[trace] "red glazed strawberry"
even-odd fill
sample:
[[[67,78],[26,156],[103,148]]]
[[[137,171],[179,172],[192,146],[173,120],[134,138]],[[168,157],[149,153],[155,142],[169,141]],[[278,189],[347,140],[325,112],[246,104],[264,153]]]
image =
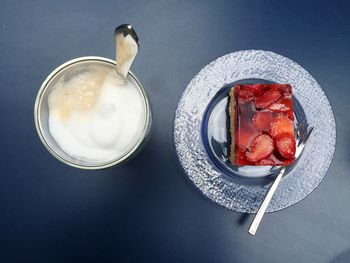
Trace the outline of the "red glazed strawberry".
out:
[[[246,152],[247,158],[248,160],[252,162],[256,162],[270,155],[274,149],[273,141],[271,137],[266,134],[263,134],[256,137],[251,144],[249,148],[249,152]]]
[[[254,99],[254,95],[253,91],[247,90],[240,90],[238,97],[239,102],[241,103],[245,103],[253,100]]]
[[[276,147],[281,156],[286,157],[284,158],[290,159],[295,157],[296,145],[295,139],[294,136],[289,133],[282,133],[280,134],[279,134],[275,137]]]
[[[275,164],[275,162],[271,159],[263,159],[255,163],[256,165],[265,166],[274,166]]]
[[[292,102],[290,97],[284,97],[280,99],[279,100],[272,104],[268,107],[271,111],[282,112],[287,112],[292,110]]]
[[[255,113],[252,119],[253,126],[259,130],[268,132],[270,128],[270,125],[273,120],[274,117],[272,112],[268,111],[260,111]]]
[[[263,90],[263,86],[265,85],[259,84],[255,84],[253,85],[240,85],[236,86],[236,91],[238,95],[239,102],[241,103],[245,103],[251,101],[257,96],[259,92]]]
[[[281,94],[279,90],[270,89],[265,91],[264,91],[260,96],[255,98],[255,102],[256,108],[260,109],[264,109],[277,100],[281,97]]]
[[[272,137],[276,137],[279,134],[284,133],[288,133],[294,136],[294,130],[293,121],[289,118],[287,116],[281,115],[272,121],[270,128],[270,133]]]

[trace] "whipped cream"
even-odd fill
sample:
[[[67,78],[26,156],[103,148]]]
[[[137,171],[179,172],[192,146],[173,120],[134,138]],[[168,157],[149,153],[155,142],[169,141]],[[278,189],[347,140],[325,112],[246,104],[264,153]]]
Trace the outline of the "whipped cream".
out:
[[[72,77],[67,80],[61,79],[56,83],[48,97],[49,111],[49,129],[52,136],[63,151],[74,157],[95,161],[110,161],[119,157],[127,152],[134,144],[142,132],[144,122],[145,110],[143,97],[140,90],[136,87],[127,79],[125,80],[112,69],[101,67],[97,67],[84,72],[80,73]]]

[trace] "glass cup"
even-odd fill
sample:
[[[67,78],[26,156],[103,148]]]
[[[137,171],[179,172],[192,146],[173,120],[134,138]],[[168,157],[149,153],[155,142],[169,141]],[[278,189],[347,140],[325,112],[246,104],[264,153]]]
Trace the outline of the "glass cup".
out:
[[[55,140],[51,134],[49,128],[49,111],[48,98],[51,91],[55,88],[54,84],[61,80],[65,81],[65,80],[83,73],[94,67],[103,67],[114,72],[116,66],[116,62],[107,58],[92,56],[87,57],[82,57],[71,60],[63,64],[54,70],[45,80],[41,86],[36,98],[34,110],[34,119],[37,132],[43,144],[50,153],[59,160],[66,164],[77,168],[86,169],[100,169],[118,165],[128,160],[138,152],[145,143],[151,128],[151,113],[150,104],[146,92],[141,84],[134,74],[129,70],[126,81],[136,87],[143,100],[144,115],[142,119],[142,127],[136,137],[123,153],[118,153],[114,159],[102,161],[90,160],[86,158],[82,158],[78,156],[74,156],[64,151]]]

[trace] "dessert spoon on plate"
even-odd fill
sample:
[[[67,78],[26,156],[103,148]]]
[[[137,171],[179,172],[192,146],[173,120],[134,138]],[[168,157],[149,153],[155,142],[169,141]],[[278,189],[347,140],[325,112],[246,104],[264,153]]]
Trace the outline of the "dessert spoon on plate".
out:
[[[285,173],[287,167],[282,167],[274,181],[268,191],[263,202],[262,203],[251,224],[248,232],[252,235],[255,235],[256,232],[264,215],[269,204],[279,184]],[[308,140],[313,130],[313,126],[309,128],[309,125],[305,122],[301,122],[296,129],[296,133],[298,141],[295,156],[295,161],[297,161],[301,155]]]

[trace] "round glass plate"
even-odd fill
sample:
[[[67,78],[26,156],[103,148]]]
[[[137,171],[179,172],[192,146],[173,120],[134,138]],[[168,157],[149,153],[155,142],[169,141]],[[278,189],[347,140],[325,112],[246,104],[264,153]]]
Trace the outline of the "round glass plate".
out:
[[[228,149],[230,144],[230,140],[228,110],[229,93],[231,89],[236,84],[269,84],[273,82],[262,79],[245,79],[226,85],[218,91],[214,97],[210,102],[204,114],[202,124],[202,135],[204,145],[210,159],[224,174],[229,176],[242,184],[255,184],[259,185],[268,183],[277,176],[281,166],[233,166],[230,162],[228,156]],[[304,125],[307,121],[304,111],[297,99],[293,95],[293,103],[294,119],[295,129],[300,122]],[[286,168],[285,176],[293,169],[297,162],[294,162],[294,164]],[[296,147],[300,147],[298,142]]]
[[[175,115],[174,130],[174,137],[177,154],[181,164],[192,182],[210,199],[230,209],[242,212],[253,213],[257,211],[264,197],[274,175],[274,171],[269,172],[270,168],[258,167],[239,168],[227,166],[227,136],[225,112],[228,88],[235,83],[287,83],[293,86],[293,105],[296,122],[305,121],[315,129],[309,139],[303,153],[296,163],[289,168],[275,193],[267,210],[269,212],[277,211],[290,206],[300,201],[308,195],[319,185],[326,173],[332,160],[335,148],[336,134],[335,121],[330,104],[322,89],[313,77],[304,69],[294,61],[269,51],[253,50],[233,52],[221,57],[210,63],[197,74],[188,85],[181,98]]]

